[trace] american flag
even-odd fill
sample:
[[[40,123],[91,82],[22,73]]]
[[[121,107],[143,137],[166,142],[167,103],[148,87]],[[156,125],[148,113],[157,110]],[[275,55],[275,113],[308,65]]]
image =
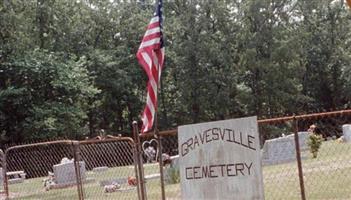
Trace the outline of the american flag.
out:
[[[141,66],[142,66],[148,77],[146,105],[142,115],[142,119],[143,125],[141,131],[143,133],[150,131],[152,129],[155,118],[155,114],[157,111],[157,97],[159,84],[164,61],[164,47],[162,29],[162,0],[159,0],[157,4],[155,13],[148,26],[137,53],[137,58]]]

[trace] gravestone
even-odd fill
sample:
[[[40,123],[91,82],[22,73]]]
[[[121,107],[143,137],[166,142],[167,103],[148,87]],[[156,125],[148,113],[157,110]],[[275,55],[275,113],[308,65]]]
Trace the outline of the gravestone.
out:
[[[93,168],[93,172],[95,173],[99,173],[108,171],[109,168],[107,166],[103,166],[101,167],[97,167]]]
[[[345,142],[351,142],[351,124],[344,124],[342,127],[344,139]]]
[[[296,159],[295,141],[294,134],[290,134],[290,135],[282,137],[269,140],[266,140],[262,150],[262,164],[265,165],[271,165],[278,164],[295,161]],[[308,150],[307,139],[308,141],[309,133],[307,132],[298,132],[299,138],[300,151],[304,151]],[[304,158],[304,156],[301,157]]]
[[[179,157],[181,188],[181,195],[183,200],[212,199],[217,199],[224,200],[229,199],[252,200],[264,200],[260,152],[258,130],[256,117],[243,118],[182,126],[178,127]]]
[[[6,175],[8,180],[8,184],[23,183],[25,179],[26,175],[27,174],[23,172],[25,171],[9,171],[11,172],[6,172]]]
[[[54,175],[56,184],[59,186],[69,185],[72,184],[76,184],[76,173],[73,160],[69,162],[66,162],[58,164],[53,166]],[[84,161],[80,161],[79,164],[80,168],[80,172],[81,180],[84,181],[86,180],[86,176],[85,171],[86,173],[85,163]]]

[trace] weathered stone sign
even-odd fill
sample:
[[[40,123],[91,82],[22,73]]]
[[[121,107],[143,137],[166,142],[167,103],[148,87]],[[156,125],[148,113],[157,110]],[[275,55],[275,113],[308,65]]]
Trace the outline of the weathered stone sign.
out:
[[[179,161],[181,181],[181,187],[182,199],[190,200],[193,199],[221,199],[260,200],[264,199],[263,188],[258,131],[256,117],[244,118],[181,126],[178,129],[179,151]]]

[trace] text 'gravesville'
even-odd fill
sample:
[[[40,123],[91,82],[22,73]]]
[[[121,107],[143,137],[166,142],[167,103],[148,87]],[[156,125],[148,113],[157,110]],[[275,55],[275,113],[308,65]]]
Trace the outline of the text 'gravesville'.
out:
[[[255,145],[255,137],[251,135],[247,134],[243,134],[242,132],[235,132],[234,130],[226,128],[212,128],[204,131],[195,135],[187,140],[181,144],[181,154],[183,157],[187,155],[190,151],[194,150],[201,145],[215,141],[219,140],[229,142],[243,147],[254,151],[256,150]]]

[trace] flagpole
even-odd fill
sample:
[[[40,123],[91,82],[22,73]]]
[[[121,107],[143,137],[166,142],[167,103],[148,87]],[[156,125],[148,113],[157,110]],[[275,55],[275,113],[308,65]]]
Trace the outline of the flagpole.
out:
[[[154,127],[154,137],[155,135],[157,140],[158,146],[158,157],[160,173],[161,191],[161,199],[164,200],[165,200],[165,192],[164,179],[162,154],[162,147],[161,138],[162,140],[160,133],[159,135],[158,122],[158,106],[156,106],[155,114]],[[156,95],[158,96],[158,92],[160,88],[159,88]],[[157,103],[158,105],[158,100]]]

